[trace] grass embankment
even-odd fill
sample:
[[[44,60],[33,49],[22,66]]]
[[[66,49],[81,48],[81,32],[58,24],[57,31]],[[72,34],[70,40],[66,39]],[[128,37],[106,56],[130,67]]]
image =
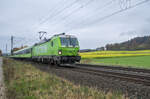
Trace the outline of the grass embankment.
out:
[[[135,57],[122,57],[108,58],[93,58],[89,59],[91,58],[86,59],[82,59],[81,63],[97,64],[105,65],[109,65],[107,66],[112,65],[110,66],[114,65],[117,66],[115,65],[129,67],[143,68],[150,69],[150,56],[137,56]]]
[[[10,99],[123,99],[123,95],[119,94],[115,94],[109,93],[105,94],[95,89],[90,88],[82,86],[78,86],[74,85],[70,82],[56,76],[52,74],[49,74],[45,72],[43,72],[31,65],[31,64],[8,59],[4,59],[4,63],[3,65],[4,71],[5,85],[7,89],[7,98]]]

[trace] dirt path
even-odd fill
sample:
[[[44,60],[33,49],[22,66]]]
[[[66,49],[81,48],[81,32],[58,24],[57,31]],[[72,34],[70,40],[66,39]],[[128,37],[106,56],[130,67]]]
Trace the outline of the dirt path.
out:
[[[4,86],[3,77],[3,72],[2,67],[3,61],[1,57],[0,58],[0,99],[6,99],[5,97],[4,88],[5,90]]]

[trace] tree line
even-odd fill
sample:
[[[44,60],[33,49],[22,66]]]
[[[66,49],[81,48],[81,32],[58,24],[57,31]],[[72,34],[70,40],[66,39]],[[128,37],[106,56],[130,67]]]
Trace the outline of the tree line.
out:
[[[105,46],[107,50],[145,50],[150,49],[150,36],[145,36],[143,37],[137,37],[132,39],[125,42],[112,44],[108,44]]]

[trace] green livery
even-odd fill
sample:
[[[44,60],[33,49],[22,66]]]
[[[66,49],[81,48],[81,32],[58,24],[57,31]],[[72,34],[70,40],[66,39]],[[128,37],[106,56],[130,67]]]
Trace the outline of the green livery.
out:
[[[76,37],[71,35],[65,35],[64,33],[62,34],[54,35],[52,38],[48,39],[46,39],[36,44],[35,44],[31,47],[27,48],[14,52],[14,54],[10,57],[16,58],[27,59],[31,59],[35,61],[47,62],[55,64],[72,63],[79,62],[81,58],[78,54],[79,50],[79,45],[78,41]]]
[[[25,48],[17,51],[13,53],[13,55],[9,57],[18,58],[31,58],[31,47],[27,47],[29,48]]]

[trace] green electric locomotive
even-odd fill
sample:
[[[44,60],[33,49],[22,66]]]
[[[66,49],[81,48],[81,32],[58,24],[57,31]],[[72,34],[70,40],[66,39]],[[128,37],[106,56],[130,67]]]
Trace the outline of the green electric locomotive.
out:
[[[53,64],[59,64],[72,63],[79,62],[81,58],[78,53],[79,53],[79,45],[78,41],[76,37],[72,35],[65,35],[65,33],[61,33],[63,34],[59,34],[55,35],[49,39],[46,39],[40,42],[35,44],[31,47],[27,48],[14,52],[13,56],[10,56],[14,58],[25,59],[30,59],[35,61],[46,62]]]

